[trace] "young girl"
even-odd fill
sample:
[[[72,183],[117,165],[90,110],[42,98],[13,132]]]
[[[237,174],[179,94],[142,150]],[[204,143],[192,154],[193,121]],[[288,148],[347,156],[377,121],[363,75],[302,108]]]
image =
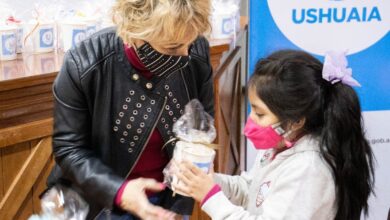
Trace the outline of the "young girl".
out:
[[[290,50],[276,52],[258,62],[249,83],[248,92],[251,111],[243,133],[259,149],[268,149],[262,157],[258,156],[250,172],[237,176],[230,176],[221,174],[207,175],[198,168],[188,162],[179,163],[180,170],[179,177],[188,186],[184,187],[178,186],[178,190],[188,194],[200,202],[203,210],[213,219],[274,219],[319,220],[326,219],[349,220],[360,219],[362,209],[367,216],[368,210],[367,200],[373,189],[373,156],[372,151],[364,135],[359,101],[357,95],[351,86],[359,86],[358,82],[352,78],[352,73],[343,54],[327,54],[324,65],[308,53]]]

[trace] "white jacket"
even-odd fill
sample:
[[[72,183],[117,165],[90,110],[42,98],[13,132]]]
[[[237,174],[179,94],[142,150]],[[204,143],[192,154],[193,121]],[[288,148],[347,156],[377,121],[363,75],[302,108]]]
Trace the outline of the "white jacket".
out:
[[[239,176],[231,176],[220,174],[216,174],[214,178],[217,183],[221,186],[222,191],[217,193],[210,198],[203,204],[202,209],[214,220],[226,219],[235,220],[241,219],[250,220],[323,220],[334,219],[336,211],[335,185],[330,168],[325,161],[321,158],[319,150],[319,141],[309,136],[304,136],[291,148],[280,153],[272,160],[274,150],[268,150],[262,157],[258,154],[253,167],[248,173],[244,172]]]

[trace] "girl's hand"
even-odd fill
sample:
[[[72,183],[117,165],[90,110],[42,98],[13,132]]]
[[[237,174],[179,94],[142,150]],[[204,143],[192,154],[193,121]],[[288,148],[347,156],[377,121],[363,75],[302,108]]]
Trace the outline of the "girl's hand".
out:
[[[199,168],[188,161],[184,161],[178,164],[178,171],[176,174],[180,181],[185,184],[173,184],[176,191],[185,193],[193,197],[196,201],[201,202],[215,184],[212,177],[213,173],[207,174]]]

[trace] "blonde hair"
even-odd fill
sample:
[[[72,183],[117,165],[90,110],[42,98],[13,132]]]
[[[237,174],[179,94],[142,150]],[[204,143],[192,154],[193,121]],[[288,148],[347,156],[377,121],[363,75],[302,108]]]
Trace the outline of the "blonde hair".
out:
[[[126,43],[132,44],[132,39],[138,39],[150,42],[155,41],[168,42],[179,41],[190,34],[196,36],[209,31],[211,26],[209,21],[210,11],[210,0],[118,0],[113,8],[113,20],[117,27],[118,34],[123,40]]]

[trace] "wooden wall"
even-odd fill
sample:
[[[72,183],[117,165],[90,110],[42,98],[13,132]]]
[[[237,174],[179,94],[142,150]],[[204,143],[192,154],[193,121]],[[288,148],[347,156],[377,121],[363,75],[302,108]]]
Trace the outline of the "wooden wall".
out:
[[[25,220],[34,213],[40,213],[40,203],[39,196],[46,187],[46,180],[54,163],[51,153],[52,118],[40,121],[21,125],[5,129],[0,129],[0,219],[5,220],[12,219],[19,220]]]

